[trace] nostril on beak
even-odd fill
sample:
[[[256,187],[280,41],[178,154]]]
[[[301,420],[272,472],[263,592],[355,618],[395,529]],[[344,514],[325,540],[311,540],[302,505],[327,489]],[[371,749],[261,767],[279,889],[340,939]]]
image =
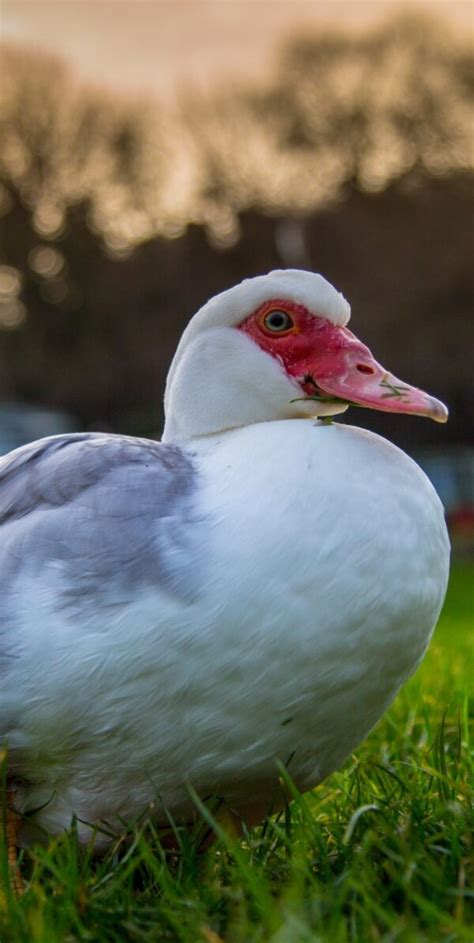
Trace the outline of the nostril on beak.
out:
[[[374,372],[373,368],[367,365],[363,364],[357,364],[356,368],[359,372],[365,374],[372,375],[375,373]]]

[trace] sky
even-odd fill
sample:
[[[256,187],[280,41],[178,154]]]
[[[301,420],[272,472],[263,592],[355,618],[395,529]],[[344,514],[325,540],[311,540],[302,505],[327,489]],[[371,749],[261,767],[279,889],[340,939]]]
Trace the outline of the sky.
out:
[[[203,86],[228,76],[259,76],[269,64],[282,36],[297,29],[337,24],[356,29],[375,23],[401,5],[397,0],[0,0],[1,38],[56,53],[65,59],[81,79],[125,92],[142,92],[170,96],[181,86],[191,83]],[[444,15],[456,29],[465,33],[473,30],[474,0],[405,0],[404,9],[427,9]]]

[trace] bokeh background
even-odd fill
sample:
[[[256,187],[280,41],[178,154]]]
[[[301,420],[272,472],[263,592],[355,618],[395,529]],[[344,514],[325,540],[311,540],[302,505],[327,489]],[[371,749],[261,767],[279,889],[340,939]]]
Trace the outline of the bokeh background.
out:
[[[448,402],[452,418],[445,428],[425,420],[353,410],[345,420],[372,428],[398,443],[425,466],[445,502],[457,550],[472,552],[474,528],[472,417],[474,413],[472,292],[473,181],[472,66],[473,4],[462,0],[412,0],[402,8],[387,0],[119,0],[4,0],[1,11],[0,162],[0,453],[38,436],[70,429],[104,429],[158,436],[162,425],[162,397],[167,368],[184,325],[206,298],[247,276],[286,266],[320,270],[352,302],[352,328],[391,371]]]

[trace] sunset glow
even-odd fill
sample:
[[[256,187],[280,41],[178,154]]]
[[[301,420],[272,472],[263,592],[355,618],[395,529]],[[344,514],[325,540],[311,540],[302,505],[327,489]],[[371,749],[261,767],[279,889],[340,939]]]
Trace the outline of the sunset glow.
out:
[[[378,23],[387,15],[401,9],[441,15],[456,30],[468,33],[473,28],[473,7],[470,0],[412,0],[405,4],[391,0],[267,0],[2,0],[2,37],[63,56],[82,79],[128,91],[147,91],[166,96],[181,86],[192,84],[205,87],[224,76],[255,77],[262,75],[271,64],[276,45],[289,33],[330,27],[359,31]]]

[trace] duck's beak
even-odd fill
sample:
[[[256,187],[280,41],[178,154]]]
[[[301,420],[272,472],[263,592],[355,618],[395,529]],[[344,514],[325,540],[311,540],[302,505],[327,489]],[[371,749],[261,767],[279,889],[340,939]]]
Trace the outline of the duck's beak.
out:
[[[395,413],[403,413],[428,417],[438,422],[446,422],[448,418],[448,410],[443,403],[425,392],[404,382],[396,377],[377,362],[368,347],[361,343],[355,335],[346,328],[332,326],[324,350],[319,343],[314,362],[311,366],[310,375],[314,384],[314,394],[321,390],[324,395],[365,407]],[[311,382],[304,385],[305,392],[311,395]]]

